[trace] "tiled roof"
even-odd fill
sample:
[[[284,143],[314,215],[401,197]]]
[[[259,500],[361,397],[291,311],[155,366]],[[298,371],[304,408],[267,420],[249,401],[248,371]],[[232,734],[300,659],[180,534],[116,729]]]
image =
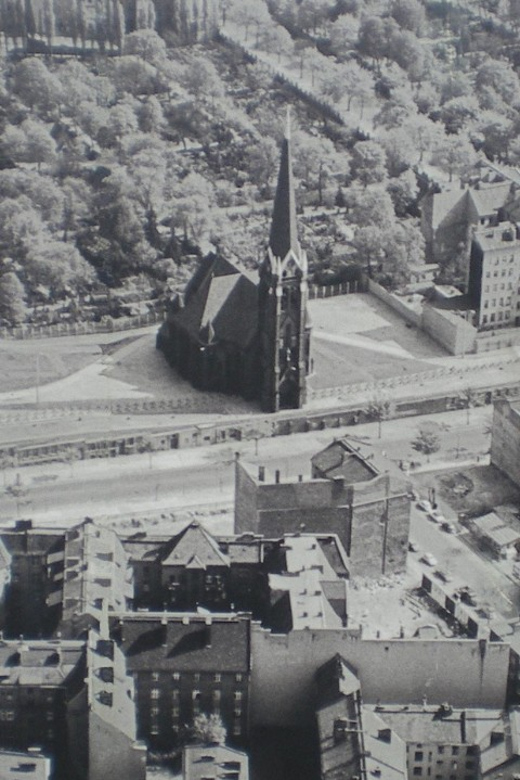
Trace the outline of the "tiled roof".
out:
[[[467,190],[461,190],[458,186],[432,195],[432,228],[437,229],[447,215],[463,198],[467,198]]]
[[[345,438],[334,442],[323,450],[312,457],[313,466],[319,469],[323,476],[331,479],[335,477],[344,477],[349,485],[359,482],[365,482],[374,478],[379,473],[373,464],[368,462],[361,452],[357,452]]]
[[[486,536],[494,542],[500,547],[514,544],[520,540],[520,531],[514,529],[508,525],[495,513],[491,512],[486,515],[472,519],[471,524],[482,534]]]
[[[215,257],[211,263],[203,263],[194,278],[194,282],[187,292],[185,298],[185,306],[169,316],[196,340],[210,331],[214,341],[227,341],[245,347],[249,344],[256,334],[258,326],[258,295],[256,283],[245,273],[228,261]]]
[[[250,621],[246,616],[220,615],[203,616],[192,614],[181,615],[145,613],[137,615],[133,614],[122,615],[118,624],[111,618],[114,636],[120,643],[127,660],[127,668],[129,672],[152,670],[207,672],[232,672],[247,673],[249,669]]]
[[[511,184],[507,182],[488,185],[482,185],[477,189],[469,189],[470,196],[480,217],[491,216],[506,204],[511,190]]]
[[[223,554],[214,538],[197,522],[193,522],[171,540],[161,554],[163,565],[205,568],[209,566],[229,567],[229,558]]]
[[[84,656],[84,642],[74,641],[38,641],[18,642],[12,641],[0,643],[0,686],[17,684],[22,685],[43,685],[58,686],[63,684],[68,676],[73,672]]]

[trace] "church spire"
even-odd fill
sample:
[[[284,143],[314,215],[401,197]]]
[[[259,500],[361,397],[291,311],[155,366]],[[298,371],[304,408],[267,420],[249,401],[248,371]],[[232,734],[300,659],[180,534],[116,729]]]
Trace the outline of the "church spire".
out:
[[[291,249],[298,255],[299,249],[297,233],[296,207],[292,172],[290,142],[291,138],[290,127],[290,112],[288,107],[285,135],[283,142],[277,188],[275,197],[269,242],[269,246],[273,255],[283,260]]]

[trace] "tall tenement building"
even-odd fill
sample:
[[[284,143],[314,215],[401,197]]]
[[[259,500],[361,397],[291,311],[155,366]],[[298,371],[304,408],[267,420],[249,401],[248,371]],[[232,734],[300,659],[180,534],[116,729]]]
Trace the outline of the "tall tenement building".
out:
[[[468,294],[473,306],[477,311],[477,326],[482,329],[491,329],[520,326],[520,241],[519,230],[514,224],[505,222],[493,227],[475,231],[471,249],[468,284]]]
[[[198,389],[236,394],[251,400],[258,399],[264,411],[275,412],[283,408],[301,408],[306,401],[306,377],[309,372],[311,329],[307,313],[307,258],[298,241],[295,198],[291,164],[290,133],[288,127],[283,146],[268,247],[258,275],[240,269],[228,260],[218,256],[209,256],[204,259],[188,285],[183,300],[178,295],[172,300],[169,313],[157,336],[157,346],[175,368]]]

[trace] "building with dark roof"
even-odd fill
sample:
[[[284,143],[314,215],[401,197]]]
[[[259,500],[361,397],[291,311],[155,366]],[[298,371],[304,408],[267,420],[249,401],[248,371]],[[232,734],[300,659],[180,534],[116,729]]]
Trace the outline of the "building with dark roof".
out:
[[[306,379],[310,364],[310,324],[307,313],[307,258],[298,241],[296,212],[290,150],[290,133],[288,127],[283,146],[268,247],[258,275],[252,275],[220,256],[209,256],[203,260],[185,291],[184,299],[177,296],[172,300],[167,318],[157,335],[157,346],[173,366],[198,389],[241,395],[246,399],[259,400],[264,411],[274,412],[284,408],[301,408],[306,401]]]
[[[235,489],[235,532],[261,534],[273,538],[300,531],[319,534],[336,534],[347,553],[351,575],[375,576],[405,570],[410,517],[409,487],[402,473],[391,463],[366,446],[345,438],[334,442],[312,458],[312,479],[280,479],[280,472],[275,472],[274,480],[266,477],[266,470],[237,461]]]
[[[175,745],[180,732],[191,725],[195,716],[201,713],[219,714],[232,740],[239,741],[246,737],[248,729],[250,664],[250,618],[245,615],[232,614],[166,613],[131,613],[111,618],[112,634],[126,658],[127,669],[134,679],[136,690],[138,737],[155,747],[167,749]]]
[[[135,608],[182,610],[195,610],[200,607],[217,611],[230,610],[244,610],[252,612],[258,618],[262,617],[264,604],[269,600],[266,594],[265,552],[276,543],[251,534],[240,537],[215,537],[197,521],[193,521],[177,534],[171,537],[151,537],[145,534],[138,534],[123,541],[133,571],[134,593],[133,603]]]
[[[468,244],[473,228],[495,226],[504,219],[506,214],[514,214],[516,207],[515,203],[518,186],[515,182],[503,181],[480,182],[475,186],[462,188],[458,183],[450,185],[439,192],[430,192],[421,201],[421,226],[426,242],[427,255],[432,261],[443,262],[460,253],[461,247]]]
[[[67,763],[69,746],[66,737],[67,706],[83,687],[86,667],[85,642],[52,640],[44,641],[0,641],[0,746],[17,750],[26,750],[37,745],[56,759],[57,765],[62,767]]]
[[[18,521],[13,529],[2,529],[1,536],[3,546],[10,558],[10,579],[5,588],[5,634],[10,637],[29,636],[36,637],[50,635],[55,628],[60,618],[60,606],[50,609],[46,601],[52,590],[51,582],[55,572],[63,569],[64,553],[64,532],[60,529],[33,529],[31,521]]]
[[[316,671],[317,701],[317,720],[322,780],[336,780],[340,778],[357,778],[364,780],[375,777],[385,780],[407,780],[407,757],[405,742],[373,712],[363,708],[360,683],[356,673],[340,655],[336,655]]]

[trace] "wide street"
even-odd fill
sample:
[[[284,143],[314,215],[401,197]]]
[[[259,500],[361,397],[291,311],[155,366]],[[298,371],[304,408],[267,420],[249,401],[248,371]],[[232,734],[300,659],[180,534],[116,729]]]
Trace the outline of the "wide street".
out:
[[[414,452],[410,445],[422,423],[436,423],[441,449],[431,457],[431,466],[447,461],[483,458],[489,446],[489,436],[486,432],[491,418],[491,407],[484,407],[471,410],[469,425],[466,411],[454,412],[382,422],[381,430],[382,438],[378,440],[378,427],[376,423],[308,433],[183,450],[151,453],[109,459],[47,464],[19,469],[4,469],[0,498],[0,517],[4,522],[28,516],[38,523],[63,525],[73,523],[87,515],[92,517],[140,514],[146,512],[150,515],[190,508],[231,508],[234,486],[234,460],[236,451],[246,461],[265,465],[272,477],[276,469],[280,470],[282,479],[310,475],[310,457],[338,436],[349,435],[368,441],[394,461],[413,459],[427,466],[426,458]]]

